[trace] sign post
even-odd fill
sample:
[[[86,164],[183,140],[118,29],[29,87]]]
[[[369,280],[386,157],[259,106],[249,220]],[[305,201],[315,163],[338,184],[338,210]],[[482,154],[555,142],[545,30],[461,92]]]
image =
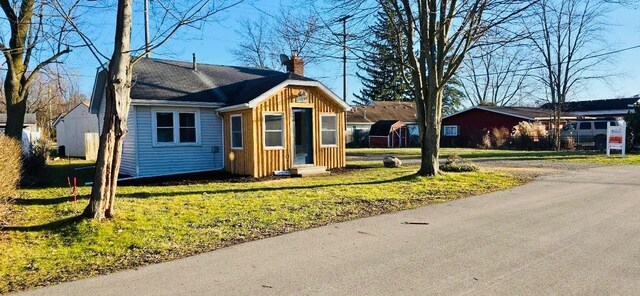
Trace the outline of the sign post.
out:
[[[606,147],[607,156],[611,156],[610,155],[611,150],[621,150],[621,155],[625,156],[626,132],[626,122],[620,120],[616,126],[612,126],[610,121],[607,124],[607,149]]]

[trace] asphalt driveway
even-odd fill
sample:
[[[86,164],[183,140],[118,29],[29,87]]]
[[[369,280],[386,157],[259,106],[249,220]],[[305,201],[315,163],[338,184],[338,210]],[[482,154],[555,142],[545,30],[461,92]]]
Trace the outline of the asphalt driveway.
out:
[[[519,188],[406,211],[327,226],[234,246],[213,252],[175,261],[59,285],[29,292],[25,295],[330,295],[449,295],[454,294],[507,295],[586,295],[639,294],[640,287],[640,166],[617,166],[613,167],[597,167],[544,177]]]

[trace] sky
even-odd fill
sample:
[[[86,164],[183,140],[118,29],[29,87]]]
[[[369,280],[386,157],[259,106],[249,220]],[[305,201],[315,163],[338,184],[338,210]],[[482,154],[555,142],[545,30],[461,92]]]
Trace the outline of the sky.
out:
[[[240,64],[230,51],[238,45],[239,20],[244,18],[257,19],[264,12],[268,13],[276,11],[280,4],[279,0],[251,0],[217,15],[215,21],[209,22],[200,28],[182,28],[174,38],[152,53],[151,57],[185,61],[191,61],[192,53],[196,53],[199,63],[240,66]],[[592,81],[578,89],[571,100],[582,100],[603,99],[640,94],[640,47],[607,57],[611,62],[607,64],[606,72],[612,75],[605,81]],[[640,45],[640,11],[627,8],[620,8],[611,12],[607,18],[610,23],[606,34],[608,50],[613,51],[629,47]],[[77,48],[64,59],[65,67],[77,78],[80,91],[89,97],[92,91],[98,62],[86,48]],[[82,27],[89,28],[86,32],[103,52],[109,53],[113,44],[113,35],[115,20],[115,9],[111,7],[92,11],[90,19],[83,22]],[[319,80],[339,96],[343,94],[342,71],[342,60],[327,60],[320,63],[308,64],[305,68],[305,75]],[[347,65],[347,96],[349,103],[353,102],[353,93],[358,93],[362,85],[355,75],[357,68],[357,61],[350,61]],[[134,7],[133,46],[143,46],[143,12],[139,5]],[[336,52],[341,49],[336,43]],[[143,1],[134,1],[139,4]]]

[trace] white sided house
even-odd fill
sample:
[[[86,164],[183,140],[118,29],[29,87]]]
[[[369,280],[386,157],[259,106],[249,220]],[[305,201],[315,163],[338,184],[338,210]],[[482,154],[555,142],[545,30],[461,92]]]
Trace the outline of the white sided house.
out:
[[[128,117],[128,133],[124,141],[120,171],[122,175],[135,178],[224,170],[234,173],[259,177],[294,168],[299,155],[307,156],[305,165],[327,169],[344,166],[345,153],[343,137],[344,123],[344,112],[350,107],[319,82],[300,75],[264,69],[200,64],[184,62],[147,58],[142,58],[134,65],[131,95],[131,106]],[[105,110],[105,71],[98,71],[90,106],[91,113],[98,114],[101,133]],[[302,120],[299,110],[307,110],[309,115],[333,124],[329,130],[328,125],[313,124]],[[329,152],[343,157],[337,161],[330,161]],[[333,138],[319,140],[320,135],[329,135]],[[290,135],[294,127],[297,131],[298,138]],[[302,62],[297,57],[296,66],[302,66]],[[327,106],[319,107],[319,101],[325,102]],[[330,145],[323,145],[323,141],[332,141]],[[317,147],[319,151],[310,151],[311,147]],[[298,115],[290,118],[289,113]],[[306,135],[313,136],[310,140]]]
[[[85,102],[81,102],[68,112],[55,120],[53,124],[56,130],[56,141],[60,151],[61,151],[60,147],[64,146],[64,156],[77,157],[85,157],[85,133],[98,133],[98,118],[89,112],[89,104]]]

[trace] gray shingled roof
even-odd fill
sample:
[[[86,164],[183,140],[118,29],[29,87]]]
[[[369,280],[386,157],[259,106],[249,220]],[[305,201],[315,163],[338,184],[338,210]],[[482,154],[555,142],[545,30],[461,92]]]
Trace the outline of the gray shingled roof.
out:
[[[632,109],[631,105],[637,104],[640,100],[640,97],[633,97],[631,98],[626,98],[608,99],[600,100],[578,101],[566,102],[563,106],[563,111],[570,112],[600,111],[607,110],[623,110]],[[554,104],[550,103],[546,103],[541,106],[541,108],[546,109],[553,109]]]
[[[34,125],[37,123],[36,118],[36,114],[32,113],[27,113],[26,115],[25,113],[24,125]],[[0,125],[5,126],[7,121],[7,114],[0,114]]]
[[[180,102],[195,102],[218,103],[229,106],[246,103],[286,80],[315,81],[315,80],[293,74],[266,69],[242,67],[213,65],[198,63],[197,70],[192,70],[192,63],[149,58],[142,58],[134,65],[131,98],[138,100],[158,100]],[[93,98],[101,98],[102,94],[104,75],[99,72],[96,84],[98,90],[94,91]]]

